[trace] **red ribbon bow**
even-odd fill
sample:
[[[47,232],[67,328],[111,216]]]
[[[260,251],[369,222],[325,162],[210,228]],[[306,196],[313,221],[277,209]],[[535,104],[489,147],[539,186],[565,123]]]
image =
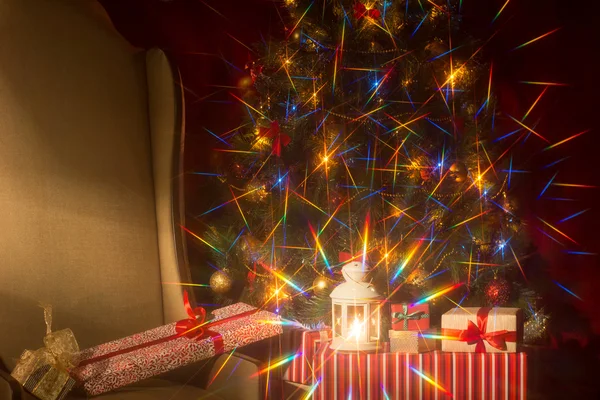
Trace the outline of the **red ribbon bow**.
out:
[[[204,334],[204,330],[202,327],[206,318],[206,310],[202,307],[191,308],[187,291],[184,291],[183,295],[184,307],[186,312],[189,317],[188,319],[181,320],[176,323],[176,332],[180,335],[192,339],[200,337]]]
[[[470,345],[475,344],[475,353],[486,353],[485,342],[497,349],[505,352],[507,348],[506,342],[516,342],[516,331],[503,330],[491,332],[487,332],[487,321],[491,308],[481,307],[477,314],[477,324],[469,320],[466,330],[443,329],[442,335],[456,337],[456,340],[465,342]]]
[[[291,137],[283,133],[281,133],[278,121],[272,121],[269,128],[259,127],[259,137],[272,138],[273,140],[272,146],[274,154],[279,157],[281,156],[281,149],[282,145],[287,146],[291,141]]]
[[[366,16],[374,19],[378,19],[381,15],[378,9],[367,9],[365,5],[363,3],[357,2],[354,6],[354,16],[356,19],[360,19]]]

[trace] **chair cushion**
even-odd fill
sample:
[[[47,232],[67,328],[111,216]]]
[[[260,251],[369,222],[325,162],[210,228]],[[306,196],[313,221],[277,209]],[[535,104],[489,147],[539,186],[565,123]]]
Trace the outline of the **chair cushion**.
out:
[[[224,400],[223,398],[212,394],[203,389],[188,385],[183,385],[159,379],[149,379],[142,382],[132,385],[98,396],[93,397],[93,399],[104,400],[185,400]],[[75,394],[70,394],[66,400],[83,400],[88,398],[85,395]]]

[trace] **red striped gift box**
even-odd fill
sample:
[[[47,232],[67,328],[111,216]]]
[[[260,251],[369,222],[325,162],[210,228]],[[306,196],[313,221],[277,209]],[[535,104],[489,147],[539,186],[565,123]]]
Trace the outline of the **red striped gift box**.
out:
[[[408,400],[435,400],[439,399],[484,400],[524,400],[526,396],[526,374],[527,370],[525,353],[444,353],[437,351],[418,354],[392,353],[382,353],[376,354],[335,352],[327,348],[319,351],[315,363],[316,375],[312,385],[318,384],[314,392],[314,400],[338,400],[354,399],[377,400],[381,399]]]
[[[313,378],[313,361],[316,354],[322,346],[327,346],[331,340],[331,329],[315,330],[308,330],[298,329],[291,332],[292,351],[301,354],[290,363],[284,375],[285,380],[301,384],[310,383]]]

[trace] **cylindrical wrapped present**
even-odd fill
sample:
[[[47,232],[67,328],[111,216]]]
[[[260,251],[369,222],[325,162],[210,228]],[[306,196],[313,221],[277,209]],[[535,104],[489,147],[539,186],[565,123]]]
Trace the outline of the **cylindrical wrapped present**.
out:
[[[420,332],[418,331],[399,331],[389,330],[390,346],[390,352],[395,353],[395,352],[416,354],[414,353],[423,353],[436,350],[437,340],[425,336],[429,331]]]
[[[442,350],[448,352],[474,352],[478,353],[495,352],[507,352],[512,353],[517,352],[523,336],[523,322],[521,309],[515,308],[460,307],[452,310],[442,315],[442,335],[448,337],[442,340]]]
[[[205,311],[201,308],[192,309],[185,292],[184,302],[189,318],[94,347],[78,353],[79,366],[72,371],[72,375],[82,383],[83,389],[88,395],[94,396],[128,385],[197,361],[203,360],[282,333],[280,317],[267,311],[263,311],[243,303],[238,303],[213,311],[213,320],[205,321]]]
[[[41,400],[62,400],[73,387],[76,381],[69,375],[69,370],[75,366],[73,362],[74,356],[79,350],[78,344],[71,330],[67,329],[55,332],[51,331],[52,315],[51,306],[43,305],[47,331],[44,340],[45,347],[34,351],[25,350],[11,374],[27,390]]]

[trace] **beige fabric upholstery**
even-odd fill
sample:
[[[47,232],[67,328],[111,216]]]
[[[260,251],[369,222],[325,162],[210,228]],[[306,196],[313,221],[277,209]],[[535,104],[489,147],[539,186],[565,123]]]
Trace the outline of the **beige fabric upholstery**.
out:
[[[181,233],[176,216],[183,222],[183,204],[183,195],[178,196],[183,178],[178,172],[182,170],[184,129],[183,123],[183,99],[181,86],[175,82],[172,70],[166,55],[161,50],[153,49],[146,53],[146,64],[148,88],[148,97],[153,163],[153,168],[157,224],[161,276],[162,282],[182,282],[181,275],[187,272],[187,266]],[[182,306],[183,300],[181,286],[166,284],[162,286],[164,318],[167,323],[187,318]],[[187,276],[183,281],[189,281]]]
[[[260,389],[262,386],[259,381],[258,371],[259,365],[258,361],[242,355],[237,356],[235,355],[228,359],[229,354],[224,354],[217,359],[209,376],[209,384],[207,388],[212,392],[228,400],[257,400],[262,399]]]
[[[160,325],[163,319],[154,188],[145,73],[143,54],[138,54],[86,5],[93,4],[88,0],[0,0],[0,355],[10,368],[23,349],[39,348],[45,331],[38,300],[54,304],[56,329],[71,327],[83,348]]]
[[[94,400],[190,400],[230,400],[226,398],[212,394],[202,389],[187,385],[175,384],[168,381],[157,379],[150,379],[131,386],[125,387],[113,392],[93,397]],[[79,396],[72,394],[65,400],[82,400],[86,399],[85,395]]]

